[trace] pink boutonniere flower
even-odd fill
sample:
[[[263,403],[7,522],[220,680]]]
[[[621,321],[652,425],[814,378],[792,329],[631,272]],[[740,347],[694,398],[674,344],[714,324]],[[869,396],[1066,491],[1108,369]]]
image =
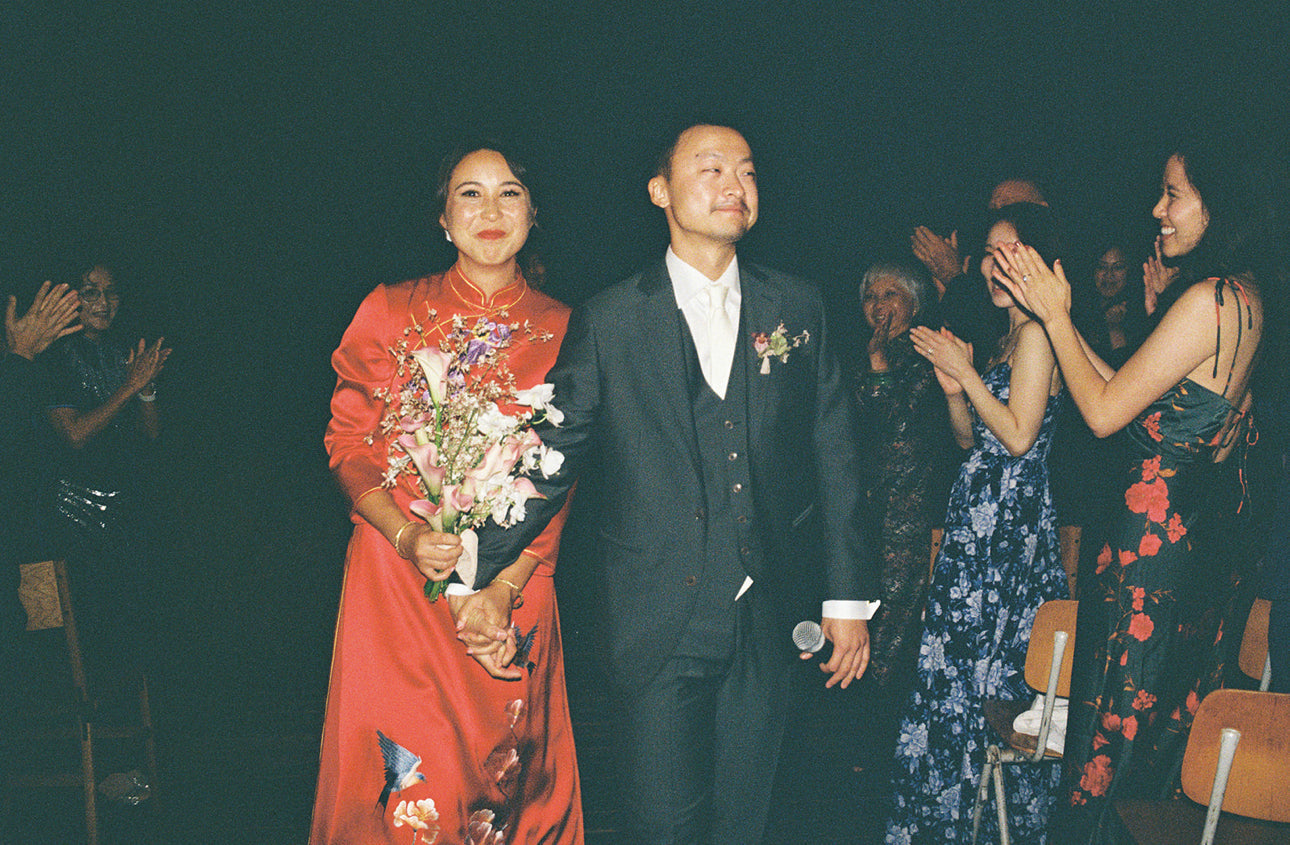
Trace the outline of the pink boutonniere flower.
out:
[[[794,336],[789,336],[783,323],[780,323],[774,331],[768,334],[764,332],[752,332],[752,340],[754,349],[760,361],[759,372],[763,375],[769,375],[771,359],[777,359],[782,363],[788,363],[789,351],[808,342],[810,338],[808,331],[804,330],[799,334]]]

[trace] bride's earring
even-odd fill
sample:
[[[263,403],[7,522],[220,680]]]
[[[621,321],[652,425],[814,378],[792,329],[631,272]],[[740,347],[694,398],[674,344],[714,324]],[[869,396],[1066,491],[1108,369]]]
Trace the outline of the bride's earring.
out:
[[[452,243],[452,238],[450,232],[446,229],[444,229],[444,235],[447,242]]]

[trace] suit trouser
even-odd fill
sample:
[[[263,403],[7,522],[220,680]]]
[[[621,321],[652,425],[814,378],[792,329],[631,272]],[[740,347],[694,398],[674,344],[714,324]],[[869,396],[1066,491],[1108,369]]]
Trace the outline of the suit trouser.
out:
[[[737,647],[732,660],[716,661],[677,657],[668,660],[655,678],[642,688],[619,693],[619,706],[625,729],[620,737],[626,774],[624,799],[632,842],[659,845],[709,843],[724,845],[755,845],[762,841],[784,726],[782,696],[775,693],[783,688],[786,669],[755,658],[751,648]]]

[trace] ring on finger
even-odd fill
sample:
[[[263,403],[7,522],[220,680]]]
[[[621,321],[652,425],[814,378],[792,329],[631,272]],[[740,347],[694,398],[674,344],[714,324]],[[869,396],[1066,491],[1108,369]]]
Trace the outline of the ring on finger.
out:
[[[1030,278],[1029,274],[1023,274],[1022,277],[1022,281],[1025,282],[1029,282]]]

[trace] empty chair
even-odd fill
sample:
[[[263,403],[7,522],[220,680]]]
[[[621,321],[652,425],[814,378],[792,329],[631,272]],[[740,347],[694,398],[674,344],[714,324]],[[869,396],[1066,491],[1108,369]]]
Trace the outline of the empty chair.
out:
[[[1238,845],[1285,845],[1290,837],[1290,694],[1223,689],[1212,692],[1201,702],[1189,735],[1181,775],[1184,799],[1160,801],[1122,800],[1115,803],[1121,819],[1135,840],[1142,845],[1205,845],[1231,843]],[[1228,746],[1236,741],[1233,755],[1223,755],[1223,734],[1228,731]]]

